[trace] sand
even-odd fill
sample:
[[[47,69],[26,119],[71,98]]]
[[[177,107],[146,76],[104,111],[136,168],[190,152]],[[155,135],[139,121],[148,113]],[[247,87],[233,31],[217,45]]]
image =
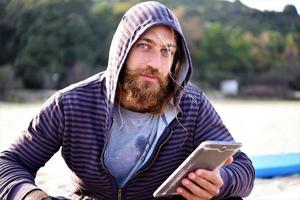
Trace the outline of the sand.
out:
[[[222,101],[212,101],[216,109],[236,140],[242,142],[243,146],[242,150],[250,156],[255,155],[261,155],[281,153],[300,152],[300,101],[234,101],[230,100]],[[42,103],[26,104],[13,104],[0,102],[0,151],[4,150],[18,135],[22,129],[26,128],[31,118],[39,109]],[[300,200],[300,174],[269,179],[256,179],[254,188],[249,197],[245,198],[247,200],[283,199],[288,200]],[[52,195],[67,195],[70,191],[71,180],[69,171],[60,156],[60,151],[50,159],[50,160],[38,173],[36,180],[37,185],[47,192]]]

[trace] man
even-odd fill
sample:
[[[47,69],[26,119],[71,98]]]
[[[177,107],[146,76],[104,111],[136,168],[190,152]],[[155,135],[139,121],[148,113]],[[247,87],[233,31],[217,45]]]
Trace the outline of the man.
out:
[[[50,199],[47,194],[35,185],[34,178],[38,169],[43,166],[60,147],[64,160],[74,175],[74,193],[70,199],[153,199],[153,192],[184,160],[203,140],[234,140],[203,93],[189,82],[192,65],[188,49],[180,26],[174,14],[162,4],[155,2],[147,2],[138,4],[125,13],[116,31],[111,45],[107,70],[88,79],[58,92],[46,102],[40,112],[31,122],[27,129],[15,144],[1,154],[0,159],[0,199]],[[210,171],[199,169],[191,173],[182,180],[182,187],[176,188],[180,195],[172,198],[201,199],[222,199],[247,196],[253,187],[254,170],[250,160],[244,153],[238,152],[220,170]]]

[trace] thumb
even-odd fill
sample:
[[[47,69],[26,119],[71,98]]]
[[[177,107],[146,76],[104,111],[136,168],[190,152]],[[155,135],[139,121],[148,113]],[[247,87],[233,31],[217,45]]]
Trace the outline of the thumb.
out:
[[[230,165],[233,161],[233,157],[231,156],[225,161],[224,165]]]

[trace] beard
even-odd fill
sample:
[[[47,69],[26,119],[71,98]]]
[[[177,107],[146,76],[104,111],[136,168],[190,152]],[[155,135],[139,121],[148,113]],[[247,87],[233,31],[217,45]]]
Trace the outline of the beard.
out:
[[[123,98],[131,105],[129,109],[140,112],[159,113],[165,103],[169,98],[172,92],[171,79],[169,76],[164,77],[160,74],[158,70],[148,67],[145,69],[139,69],[131,70],[127,68],[129,67],[124,66],[124,70],[120,77],[121,91],[119,95]],[[143,79],[140,75],[145,75],[153,77],[157,79],[154,83]]]

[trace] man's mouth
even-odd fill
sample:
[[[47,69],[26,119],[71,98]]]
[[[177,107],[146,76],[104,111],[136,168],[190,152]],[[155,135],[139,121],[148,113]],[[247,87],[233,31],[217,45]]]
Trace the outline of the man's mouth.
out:
[[[156,76],[145,74],[141,74],[140,76],[145,80],[150,82],[155,83],[159,80],[158,79]]]

